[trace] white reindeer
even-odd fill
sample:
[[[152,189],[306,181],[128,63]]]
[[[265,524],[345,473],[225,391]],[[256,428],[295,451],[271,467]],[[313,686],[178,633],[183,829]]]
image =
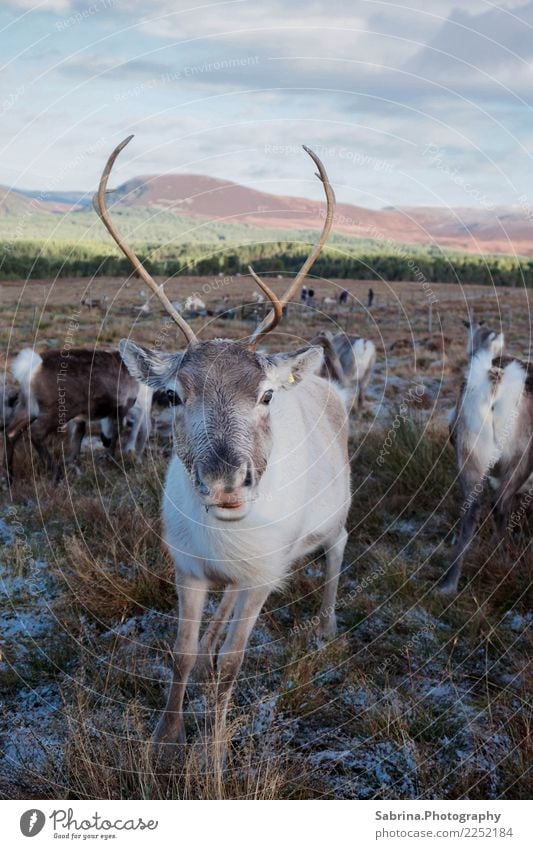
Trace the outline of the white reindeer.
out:
[[[533,365],[515,358],[503,356],[504,340],[503,334],[486,328],[482,323],[464,322],[469,329],[469,366],[450,425],[452,441],[456,450],[460,485],[463,498],[461,528],[452,562],[440,584],[441,591],[447,593],[456,592],[465,557],[473,539],[485,484],[490,483],[494,490],[493,507],[498,539],[502,540],[507,530],[510,509],[515,496],[529,485],[528,479],[533,471]]]
[[[185,311],[194,312],[202,312],[206,310],[206,306],[204,302],[198,295],[194,294],[187,297],[185,303],[184,307]]]
[[[174,455],[169,466],[163,498],[164,538],[175,562],[180,622],[173,652],[173,678],[166,707],[152,737],[157,745],[184,742],[183,700],[189,676],[196,664],[208,670],[221,640],[216,669],[218,700],[213,732],[223,727],[232,688],[239,670],[250,633],[269,594],[286,582],[292,563],[322,546],[326,552],[326,578],[320,616],[320,633],[328,636],[336,633],[335,598],[347,535],[345,527],[350,498],[346,411],[335,385],[315,375],[322,362],[321,348],[305,347],[293,353],[261,355],[255,351],[256,344],[275,328],[289,299],[293,296],[324,245],[333,221],[334,195],[321,161],[305,147],[317,166],[327,199],[327,213],[320,239],[281,299],[250,269],[251,274],[274,307],[246,343],[225,339],[199,342],[187,322],[177,312],[114,227],[105,204],[106,185],[113,163],[131,136],[114,149],[103,172],[97,197],[97,208],[108,231],[184,333],[188,343],[186,352],[172,354],[147,350],[125,339],[119,347],[130,374],[155,389],[164,388],[176,409],[174,428]],[[226,588],[215,615],[199,642],[200,623],[209,588],[222,585]]]

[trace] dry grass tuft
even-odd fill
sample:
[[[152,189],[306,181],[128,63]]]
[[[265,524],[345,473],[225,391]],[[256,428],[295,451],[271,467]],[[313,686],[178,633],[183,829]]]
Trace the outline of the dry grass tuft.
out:
[[[116,534],[118,524],[114,524],[106,536],[99,537],[96,545],[89,544],[89,538],[81,539],[77,536],[71,536],[64,539],[65,566],[60,573],[68,588],[67,593],[69,602],[96,616],[100,621],[109,622],[139,613],[146,609],[170,610],[175,604],[175,592],[173,567],[166,552],[161,550],[160,543],[155,534],[145,527],[141,534],[121,537]],[[118,523],[122,530],[136,524],[135,518],[125,511]],[[59,604],[63,605],[68,600],[65,594]]]
[[[77,687],[73,696],[69,697],[67,739],[65,745],[62,772],[54,778],[68,798],[139,799],[279,799],[285,795],[291,772],[286,758],[281,754],[272,757],[253,737],[236,747],[231,744],[239,733],[239,721],[231,722],[223,740],[198,742],[168,758],[161,759],[154,755],[149,739],[150,730],[146,709],[135,699],[124,704],[119,724],[114,713],[96,709],[85,688]]]

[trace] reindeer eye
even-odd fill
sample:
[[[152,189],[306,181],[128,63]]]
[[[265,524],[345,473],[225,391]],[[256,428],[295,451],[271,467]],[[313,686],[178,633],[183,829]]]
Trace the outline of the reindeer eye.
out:
[[[178,393],[171,389],[167,389],[166,394],[168,401],[171,406],[177,406],[182,404],[182,401]]]
[[[269,405],[272,399],[273,395],[273,390],[269,388],[263,395],[261,399],[261,403],[267,405]]]

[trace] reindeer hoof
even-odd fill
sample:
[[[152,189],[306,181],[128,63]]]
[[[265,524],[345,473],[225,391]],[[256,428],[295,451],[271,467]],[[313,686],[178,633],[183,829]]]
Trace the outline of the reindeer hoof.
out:
[[[150,748],[151,758],[156,765],[163,768],[169,767],[176,757],[184,752],[185,738],[185,732],[183,728],[176,734],[173,730],[169,729],[163,718],[159,722],[151,737]]]
[[[152,735],[151,739],[152,745],[157,745],[186,744],[185,728],[181,720],[177,723],[169,722],[169,714],[164,712],[161,716]]]
[[[316,636],[320,639],[333,639],[337,634],[337,626],[336,617],[334,614],[326,617],[320,616],[320,621],[316,628]]]
[[[156,768],[169,769],[174,760],[183,754],[184,747],[176,743],[167,743],[157,742],[152,739],[150,746],[150,758]]]

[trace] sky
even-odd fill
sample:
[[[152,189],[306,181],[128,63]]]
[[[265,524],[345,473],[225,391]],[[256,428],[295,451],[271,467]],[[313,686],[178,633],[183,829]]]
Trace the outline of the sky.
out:
[[[300,145],[309,145],[322,157],[339,200],[374,208],[416,205],[495,208],[507,205],[533,205],[533,3],[526,0],[404,0],[224,0],[217,2],[178,0],[3,0],[0,10],[1,126],[0,184],[26,189],[94,191],[107,154],[125,135],[136,134],[114,169],[115,185],[136,175],[162,173],[198,173],[241,183],[263,191],[320,198],[322,193]]]

